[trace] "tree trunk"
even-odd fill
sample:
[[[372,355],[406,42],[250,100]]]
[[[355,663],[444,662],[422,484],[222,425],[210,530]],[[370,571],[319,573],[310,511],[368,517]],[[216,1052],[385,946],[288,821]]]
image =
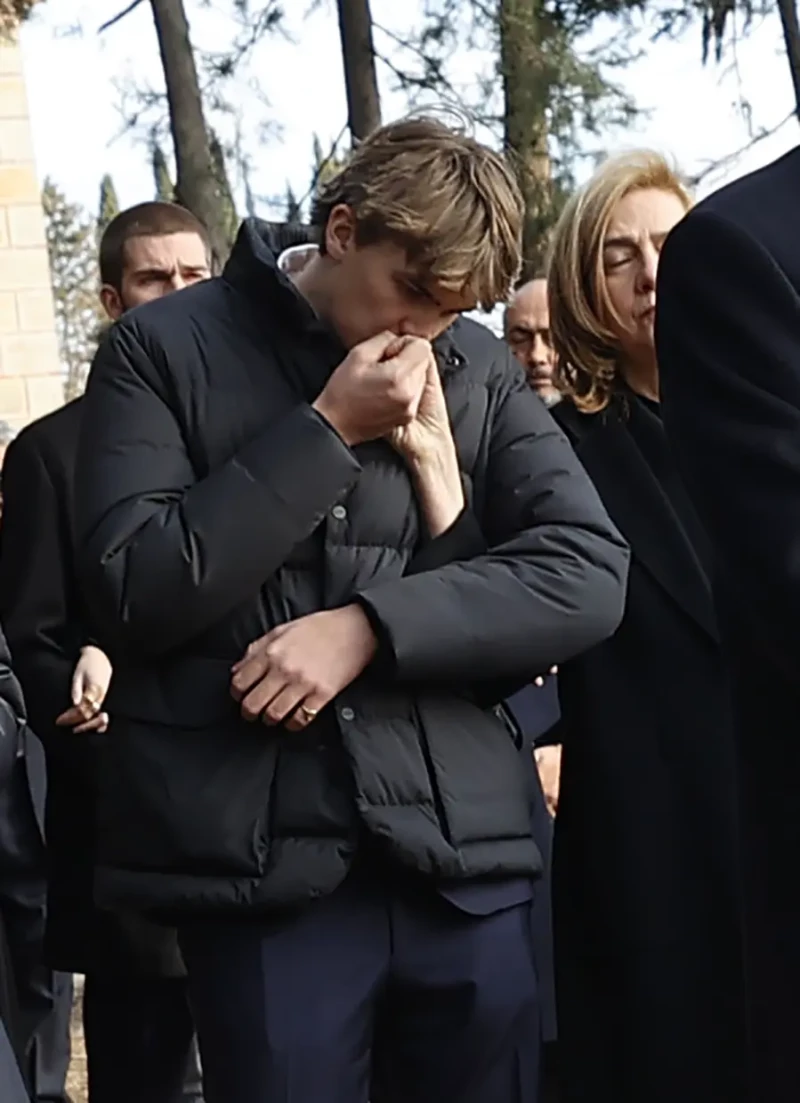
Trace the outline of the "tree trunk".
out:
[[[381,125],[381,116],[372,33],[372,21],[369,0],[337,0],[340,34],[347,96],[349,129],[354,143],[366,137]]]
[[[206,227],[217,267],[227,259],[231,243],[227,228],[224,198],[215,171],[208,131],[205,122],[197,72],[189,36],[189,30],[183,0],[151,0],[166,86],[177,173],[176,192],[179,202],[194,214]]]
[[[795,110],[798,120],[800,120],[800,24],[797,11],[796,0],[778,0],[778,5],[795,97]]]
[[[550,96],[550,86],[545,49],[548,26],[543,0],[498,0],[498,21],[500,44],[500,63],[504,94],[504,145],[514,164],[526,206],[523,236],[523,278],[532,278],[542,266],[546,257],[553,202],[552,167],[548,147],[547,109]]]

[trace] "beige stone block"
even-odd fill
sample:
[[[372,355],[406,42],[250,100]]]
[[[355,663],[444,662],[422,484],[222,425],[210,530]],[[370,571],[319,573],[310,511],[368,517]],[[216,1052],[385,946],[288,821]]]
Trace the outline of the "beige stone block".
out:
[[[0,165],[0,203],[5,205],[22,204],[26,205],[40,202],[40,195],[35,171],[32,164],[17,165]]]
[[[27,119],[1,119],[0,124],[0,163],[32,163],[34,159],[34,154],[31,129]]]
[[[0,119],[27,119],[28,113],[27,98],[25,84],[22,75],[13,74],[9,75],[0,75]]]
[[[7,290],[17,291],[32,289],[42,290],[51,288],[47,252],[45,248],[13,249],[0,249],[0,291]]]
[[[27,393],[24,380],[17,378],[0,378],[0,418],[7,419],[23,418],[28,412],[27,399]]]
[[[22,55],[19,46],[15,41],[4,40],[0,42],[0,74],[14,74],[23,72]]]
[[[16,296],[16,312],[19,330],[23,332],[52,332],[55,326],[54,309],[51,290],[30,290],[19,292]],[[0,295],[0,304],[3,296]]]
[[[31,420],[43,416],[64,405],[65,398],[64,391],[64,376],[59,374],[32,377],[25,380],[25,387],[27,391],[27,398],[28,414]]]
[[[58,347],[56,337],[52,331],[48,333],[30,333],[4,337],[0,337],[0,372],[5,376],[24,376],[53,373],[59,369]]]
[[[9,245],[7,215],[5,208],[0,208],[0,249],[7,249]]]
[[[11,292],[0,292],[0,334],[9,334],[16,333],[19,327],[18,322],[16,296]]]
[[[41,204],[37,203],[8,207],[5,213],[8,229],[8,240],[12,247],[46,246],[44,222]]]

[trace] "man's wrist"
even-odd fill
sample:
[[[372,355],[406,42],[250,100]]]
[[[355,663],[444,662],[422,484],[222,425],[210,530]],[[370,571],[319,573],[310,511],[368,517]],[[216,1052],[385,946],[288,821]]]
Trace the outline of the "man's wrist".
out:
[[[324,392],[311,404],[312,409],[327,423],[348,447],[360,442],[354,436],[337,410],[326,403]]]

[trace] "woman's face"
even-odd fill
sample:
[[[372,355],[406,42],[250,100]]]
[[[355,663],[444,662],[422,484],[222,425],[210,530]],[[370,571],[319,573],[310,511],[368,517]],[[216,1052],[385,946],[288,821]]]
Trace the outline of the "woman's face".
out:
[[[653,356],[657,269],[660,252],[667,235],[686,213],[685,205],[674,193],[653,188],[639,188],[628,193],[618,204],[612,215],[603,246],[603,264],[609,298],[617,317],[603,319],[618,339],[624,358],[633,362]]]

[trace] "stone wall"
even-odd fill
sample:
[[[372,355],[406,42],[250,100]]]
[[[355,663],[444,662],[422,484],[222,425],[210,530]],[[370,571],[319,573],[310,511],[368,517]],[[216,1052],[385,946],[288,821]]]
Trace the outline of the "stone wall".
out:
[[[16,429],[63,404],[63,377],[59,362],[40,191],[34,163],[30,124],[20,48],[16,43],[0,41],[0,417]]]

